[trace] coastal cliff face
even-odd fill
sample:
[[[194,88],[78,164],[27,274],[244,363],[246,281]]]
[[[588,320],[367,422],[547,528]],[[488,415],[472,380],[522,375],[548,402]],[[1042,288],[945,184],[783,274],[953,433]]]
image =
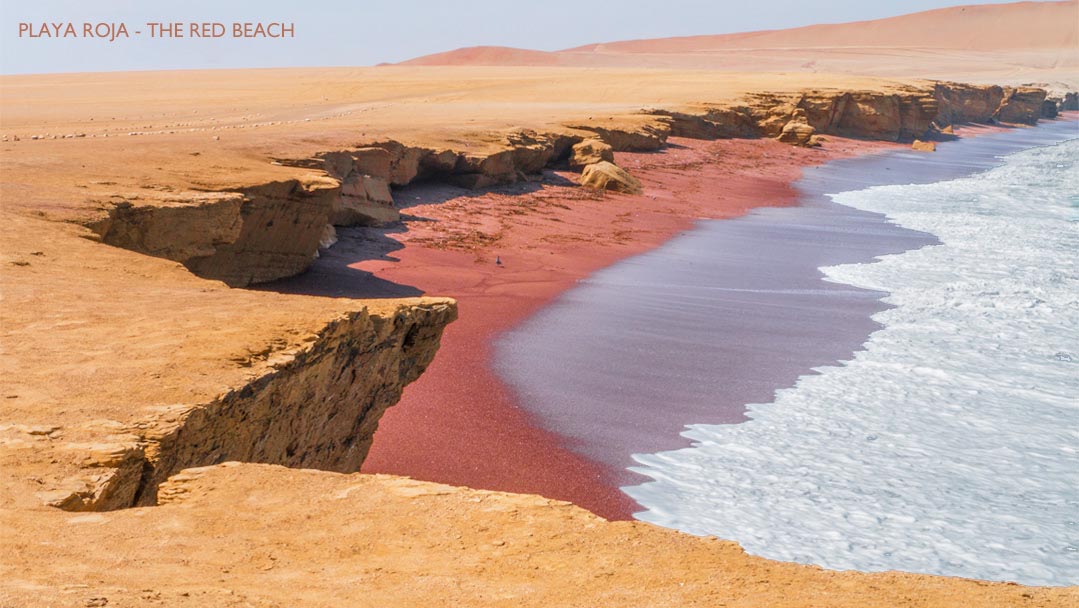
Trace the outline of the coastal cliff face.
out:
[[[751,96],[743,106],[705,107],[698,111],[645,110],[637,116],[595,123],[567,123],[565,131],[544,133],[519,129],[487,142],[484,151],[455,151],[384,141],[301,159],[276,158],[273,163],[316,173],[224,191],[179,194],[144,205],[127,200],[109,207],[102,217],[87,224],[103,243],[179,262],[196,275],[239,287],[301,273],[331,240],[332,226],[378,225],[399,221],[391,189],[421,180],[436,180],[474,189],[527,180],[551,166],[572,166],[582,170],[582,184],[598,189],[640,192],[640,183],[612,161],[614,151],[650,151],[662,148],[670,135],[703,139],[731,137],[772,137],[798,146],[817,145],[820,133],[893,142],[923,138],[934,130],[958,122],[1002,122],[1032,124],[1048,112],[1045,90],[937,83],[929,87],[909,87],[891,91],[809,91]],[[455,317],[452,304],[406,306],[388,317],[357,312],[328,324],[306,348],[290,353],[269,351],[253,357],[276,361],[248,383],[206,403],[177,405],[125,432],[133,439],[95,446],[87,452],[89,465],[49,499],[50,504],[71,510],[99,510],[153,503],[159,483],[182,468],[236,460],[343,471],[357,470],[367,452],[380,416],[432,359],[443,327]]]
[[[248,383],[228,391],[208,403],[177,405],[159,408],[154,416],[112,431],[113,442],[73,448],[83,455],[80,472],[65,479],[62,488],[43,493],[49,505],[72,511],[101,511],[156,503],[157,485],[181,469],[230,461],[258,462],[342,472],[357,471],[370,447],[379,420],[386,409],[398,401],[404,386],[418,378],[435,356],[444,327],[457,317],[454,303],[447,300],[424,300],[400,305],[385,313],[352,312],[332,321],[300,348],[251,353],[237,365],[262,368]]]
[[[569,165],[584,171],[572,148],[585,141],[598,142],[613,151],[632,152],[660,150],[670,136],[709,139],[740,137],[772,137],[793,145],[817,146],[820,134],[886,141],[909,141],[928,138],[937,129],[964,122],[1035,124],[1039,118],[1056,116],[1057,101],[1047,100],[1045,90],[1032,87],[1009,88],[936,82],[925,87],[906,86],[889,91],[806,91],[788,94],[763,93],[749,96],[744,105],[702,106],[697,110],[650,109],[616,120],[565,123],[563,131],[542,132],[518,129],[479,143],[482,151],[429,148],[388,140],[351,149],[321,153],[309,158],[276,158],[274,164],[319,172],[302,178],[253,185],[233,191],[196,193],[148,206],[125,201],[110,208],[102,218],[88,224],[106,243],[181,262],[196,275],[239,287],[302,273],[316,256],[319,249],[332,243],[332,227],[385,225],[400,220],[391,189],[418,181],[441,181],[473,190],[528,180],[548,167]],[[610,181],[584,180],[583,184],[602,189]]]
[[[104,217],[86,224],[104,243],[179,262],[198,276],[222,281],[231,286],[244,286],[300,273],[311,263],[335,201],[340,198],[340,186],[331,180],[316,177],[303,180],[290,180],[253,185],[235,192],[193,193],[173,197],[160,204],[142,205],[124,202],[109,208]]]
[[[667,121],[674,136],[702,139],[741,137],[771,137],[796,145],[817,145],[816,135],[826,134],[884,141],[911,141],[925,137],[935,129],[963,122],[1003,122],[1033,124],[1041,117],[1053,117],[1042,110],[1046,92],[1034,88],[1006,89],[1000,87],[939,83],[930,88],[905,88],[895,92],[867,91],[844,92],[824,91],[805,91],[799,94],[760,94],[749,96],[747,105],[724,107],[703,106],[699,111],[674,111],[654,109],[646,111]]]

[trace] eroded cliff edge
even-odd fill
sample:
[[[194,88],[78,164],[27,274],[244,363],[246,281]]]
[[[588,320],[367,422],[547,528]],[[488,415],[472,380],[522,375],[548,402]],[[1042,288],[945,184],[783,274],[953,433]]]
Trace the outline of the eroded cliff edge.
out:
[[[85,228],[6,213],[2,215],[9,233],[1,259],[5,300],[3,343],[7,351],[0,364],[3,421],[0,427],[0,505],[33,508],[45,504],[68,510],[106,510],[155,503],[157,484],[183,468],[236,460],[338,471],[358,471],[384,410],[398,401],[403,387],[417,378],[435,356],[444,327],[456,318],[456,302],[443,298],[362,300],[311,297],[233,289],[195,276],[178,264],[87,240]]]
[[[295,174],[292,178],[234,187],[227,190],[159,193],[103,202],[97,215],[82,221],[105,243],[181,262],[195,274],[239,287],[302,273],[320,249],[335,242],[335,226],[382,225],[400,220],[392,189],[420,181],[441,181],[468,188],[483,188],[535,179],[547,167],[586,169],[588,165],[610,160],[596,146],[612,151],[648,151],[661,149],[669,136],[704,139],[769,137],[797,145],[818,145],[821,134],[888,141],[930,140],[957,123],[1035,124],[1040,118],[1056,116],[1058,105],[1042,88],[935,83],[858,91],[815,90],[747,95],[741,103],[693,104],[563,123],[558,130],[541,131],[519,128],[507,132],[477,134],[458,148],[439,148],[387,140],[359,143],[354,148],[320,152],[308,158],[275,157],[267,161]],[[632,180],[608,166],[604,180],[583,179],[601,188],[633,191]]]
[[[8,444],[22,448],[46,442],[63,471],[32,492],[50,505],[72,510],[111,509],[154,502],[157,486],[170,475],[186,467],[236,460],[343,471],[357,471],[370,444],[379,416],[432,360],[442,329],[456,314],[450,301],[406,302],[372,311],[361,302],[328,306],[321,300],[211,287],[165,260],[177,261],[192,274],[237,287],[302,273],[324,247],[333,246],[335,226],[384,225],[401,219],[392,189],[419,181],[447,182],[471,189],[534,180],[548,167],[584,170],[584,183],[621,190],[639,189],[634,178],[612,164],[614,151],[651,151],[663,148],[669,136],[697,138],[768,137],[798,145],[817,145],[821,134],[891,141],[933,137],[957,122],[1034,123],[1049,112],[1044,89],[932,83],[870,91],[809,90],[748,95],[739,103],[689,105],[566,122],[556,129],[479,133],[456,149],[380,140],[303,157],[266,158],[275,179],[217,188],[197,183],[142,182],[135,191],[108,181],[93,182],[98,195],[66,225],[20,217],[26,234],[54,234],[59,239],[85,237],[118,247],[107,252],[82,238],[76,248],[88,248],[82,260],[117,258],[90,268],[69,269],[73,274],[97,278],[80,290],[80,305],[99,295],[104,307],[134,316],[159,315],[150,335],[169,334],[155,344],[162,352],[204,321],[187,320],[185,330],[174,327],[176,319],[190,316],[191,295],[185,293],[182,312],[162,301],[141,304],[130,292],[160,293],[162,280],[220,298],[215,316],[248,317],[236,327],[251,327],[283,300],[298,308],[323,311],[303,343],[291,343],[274,327],[262,344],[226,359],[224,375],[231,380],[199,391],[198,398],[158,399],[149,385],[135,381],[133,394],[142,396],[124,412],[101,415],[113,407],[87,407],[89,422],[7,417]],[[71,284],[35,275],[71,258],[68,252],[46,253],[29,240],[13,250],[4,281],[34,293],[55,290],[54,298],[40,298],[47,310],[68,298]],[[115,340],[125,319],[97,320],[100,343],[130,348],[124,340]],[[132,385],[130,378],[109,378],[96,371],[90,377],[107,391],[127,391]],[[8,390],[16,414],[30,412],[32,388]],[[77,314],[70,303],[56,317],[93,318],[91,311]],[[140,274],[137,287],[116,280],[118,274]],[[63,345],[72,332],[63,329],[53,335]],[[110,365],[108,352],[101,353],[97,368]],[[201,296],[197,311],[216,298]],[[220,371],[185,371],[215,376]],[[142,365],[140,373],[161,375]],[[64,406],[62,395],[50,407]],[[112,283],[113,292],[98,293]],[[234,345],[250,342],[249,334]]]

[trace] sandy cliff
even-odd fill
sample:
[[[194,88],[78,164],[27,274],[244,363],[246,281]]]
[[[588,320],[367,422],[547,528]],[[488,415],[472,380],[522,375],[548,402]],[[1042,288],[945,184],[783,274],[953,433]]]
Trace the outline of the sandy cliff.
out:
[[[638,592],[672,604],[824,593],[830,604],[871,605],[870,597],[926,605],[972,594],[1017,605],[1060,604],[1075,594],[907,575],[842,575],[748,558],[730,544],[699,540],[640,524],[613,524],[543,500],[387,480],[249,466],[179,472],[233,460],[340,472],[356,471],[373,439],[379,418],[432,360],[443,329],[456,316],[454,301],[436,298],[369,300],[359,291],[332,298],[237,288],[302,272],[334,233],[326,226],[387,223],[399,218],[392,189],[418,180],[441,180],[473,188],[530,180],[545,167],[568,165],[576,143],[599,140],[590,146],[601,165],[604,150],[661,151],[670,135],[716,137],[781,137],[784,131],[906,141],[960,120],[1032,123],[1042,114],[1046,91],[848,77],[732,75],[711,79],[692,72],[462,69],[451,75],[427,68],[111,74],[3,78],[3,242],[0,263],[4,299],[0,366],[0,516],[13,549],[1,563],[0,599],[13,604],[47,596],[51,603],[84,605],[110,594],[128,604],[160,599],[174,603],[218,602],[226,593],[261,604],[333,603],[361,583],[401,595],[404,581],[467,603],[567,601],[566,574],[595,590],[595,602],[638,602]],[[229,575],[235,566],[186,558],[196,548],[231,563],[280,550],[291,566]],[[384,562],[358,578],[331,573],[369,555]],[[289,582],[295,596],[283,599],[262,590]],[[89,545],[117,551],[75,559]],[[541,566],[520,574],[530,556],[543,555]],[[183,564],[159,570],[144,565],[153,561]],[[298,537],[321,548],[293,548]]]
[[[133,193],[113,180],[91,180],[76,187],[99,192],[97,196],[82,195],[82,201],[62,217],[88,226],[101,242],[180,262],[198,276],[241,287],[302,273],[321,248],[333,241],[333,226],[380,225],[399,220],[390,189],[419,181],[443,181],[469,188],[483,188],[532,179],[547,167],[572,164],[573,146],[593,139],[615,151],[645,151],[661,149],[669,135],[710,139],[724,137],[781,137],[791,143],[809,145],[815,133],[901,142],[930,137],[937,129],[959,122],[996,122],[1032,124],[1045,115],[1054,117],[1058,107],[1041,88],[927,83],[912,85],[882,85],[874,90],[804,90],[791,93],[752,93],[739,100],[709,104],[674,103],[665,108],[647,108],[606,117],[556,122],[555,115],[545,131],[515,128],[435,140],[439,145],[412,145],[392,139],[358,142],[347,148],[301,155],[276,154],[267,159],[274,171],[266,175],[263,167],[251,176],[230,177],[219,183],[155,183],[157,177],[132,176],[139,190]],[[48,142],[23,140],[18,145],[44,147]]]
[[[4,289],[2,378],[3,422],[0,431],[0,506],[33,507],[44,503],[69,510],[101,510],[153,503],[157,484],[182,468],[234,459],[343,471],[356,471],[370,444],[379,416],[433,359],[443,327],[456,316],[452,299],[418,299],[380,302],[314,298],[228,289],[222,284],[198,279],[176,264],[91,242],[85,229],[6,213],[2,280]]]

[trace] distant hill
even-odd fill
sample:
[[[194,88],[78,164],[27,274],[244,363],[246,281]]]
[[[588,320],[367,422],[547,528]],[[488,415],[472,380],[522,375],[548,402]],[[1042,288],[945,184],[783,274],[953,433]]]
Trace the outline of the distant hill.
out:
[[[1079,65],[1079,0],[1058,2],[1021,2],[1009,4],[959,6],[876,20],[745,33],[637,40],[591,44],[561,51],[549,52],[503,47],[469,47],[412,59],[401,65],[576,66],[588,67],[611,66],[834,71],[874,72],[883,75],[900,70],[902,65],[915,66],[924,63],[947,63],[947,69],[958,70],[970,69],[973,61],[1048,69]]]

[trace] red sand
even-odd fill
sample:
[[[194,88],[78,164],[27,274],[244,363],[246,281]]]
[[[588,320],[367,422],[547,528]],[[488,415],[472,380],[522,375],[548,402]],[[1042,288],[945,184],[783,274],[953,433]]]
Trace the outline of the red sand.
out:
[[[490,193],[452,198],[439,203],[439,191],[400,192],[399,199],[406,203],[419,197],[421,202],[404,213],[436,221],[407,221],[407,232],[394,237],[405,246],[393,254],[399,261],[358,262],[353,267],[374,272],[379,278],[459,299],[460,319],[447,330],[434,364],[405,393],[401,402],[385,414],[363,472],[395,474],[474,488],[538,494],[575,503],[609,519],[629,519],[637,505],[617,488],[632,479],[629,471],[611,471],[567,449],[560,437],[536,426],[489,366],[492,341],[592,272],[660,244],[700,218],[736,217],[757,206],[795,204],[796,192],[791,185],[805,166],[878,149],[887,145],[830,138],[824,149],[796,148],[770,140],[670,141],[676,145],[656,154],[619,154],[617,161],[643,180],[644,196],[609,195],[593,198],[579,188],[547,185],[530,193]],[[498,255],[504,266],[494,264]]]

